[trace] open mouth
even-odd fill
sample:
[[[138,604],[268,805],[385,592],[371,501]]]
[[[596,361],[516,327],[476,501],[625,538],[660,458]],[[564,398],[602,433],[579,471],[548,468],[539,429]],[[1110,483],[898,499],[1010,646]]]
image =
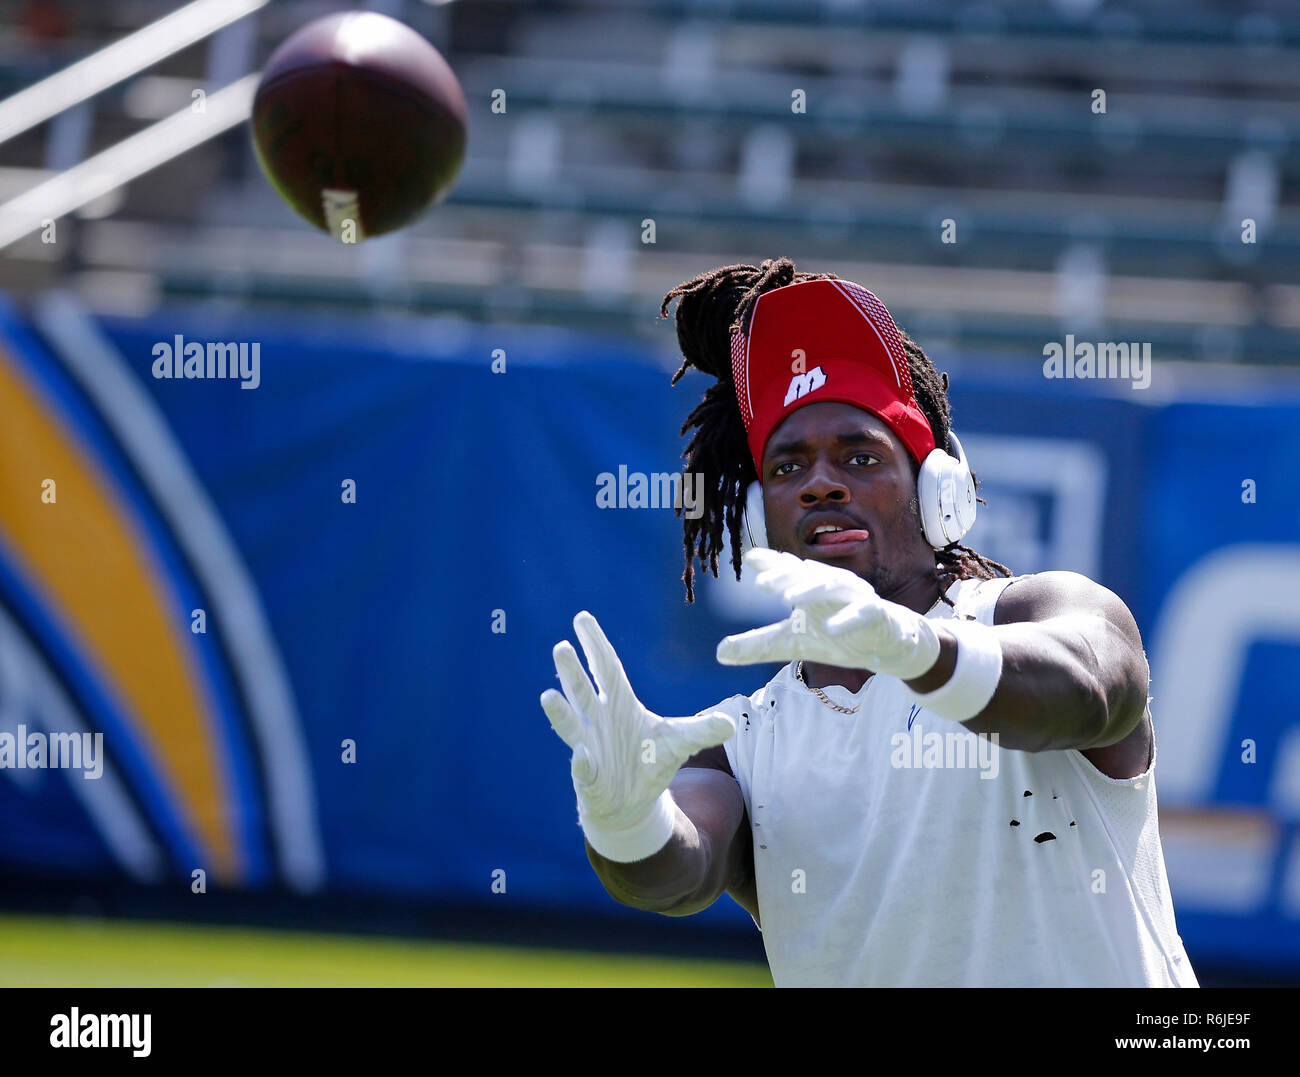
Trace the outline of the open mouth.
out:
[[[850,528],[835,524],[820,524],[813,528],[805,542],[810,546],[815,546],[820,548],[845,546],[855,543],[866,541],[869,537],[869,532],[864,529]]]

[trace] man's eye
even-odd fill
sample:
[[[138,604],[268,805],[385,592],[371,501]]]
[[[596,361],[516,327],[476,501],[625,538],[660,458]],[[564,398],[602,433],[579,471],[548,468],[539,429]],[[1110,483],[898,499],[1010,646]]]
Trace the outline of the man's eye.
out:
[[[773,475],[783,475],[791,473],[784,469],[797,467],[796,463],[792,461],[786,461],[776,466],[773,471]]]
[[[878,462],[878,458],[874,457],[874,455],[867,453],[858,453],[851,458],[855,462],[863,460]]]

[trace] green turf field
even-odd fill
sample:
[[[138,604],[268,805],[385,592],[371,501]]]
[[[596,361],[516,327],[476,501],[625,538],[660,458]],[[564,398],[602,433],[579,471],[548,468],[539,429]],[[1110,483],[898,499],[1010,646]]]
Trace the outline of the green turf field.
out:
[[[710,986],[725,987],[771,986],[771,977],[765,965],[739,962],[689,960],[468,944],[149,923],[0,916],[0,986],[85,986],[339,986],[560,987]]]

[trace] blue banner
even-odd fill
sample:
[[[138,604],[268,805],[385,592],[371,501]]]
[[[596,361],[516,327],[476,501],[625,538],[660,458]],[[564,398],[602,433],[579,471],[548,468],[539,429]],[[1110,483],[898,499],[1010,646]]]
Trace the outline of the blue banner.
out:
[[[606,896],[586,861],[568,774],[568,751],[546,724],[537,696],[555,682],[550,652],[582,608],[599,618],[643,703],[661,715],[689,714],[765,681],[767,670],[722,668],[712,659],[718,639],[780,611],[724,574],[684,603],[681,524],[670,507],[683,444],[676,432],[708,382],[694,373],[673,389],[659,353],[622,339],[538,328],[477,326],[450,319],[281,318],[238,310],[175,307],[147,318],[90,319],[53,300],[28,317],[0,305],[0,449],[7,464],[0,518],[0,729],[102,735],[99,780],[34,768],[0,770],[0,864],[167,881],[205,873],[216,886],[398,895],[634,916]],[[1205,398],[1161,388],[1158,364],[1150,391],[1044,378],[1040,369],[968,358],[951,368],[953,416],[988,501],[969,543],[1021,572],[1074,568],[1111,587],[1134,609],[1152,661],[1162,832],[1180,928],[1193,958],[1300,966],[1300,723],[1293,687],[1300,633],[1296,482],[1287,475],[1300,447],[1300,392],[1243,388]],[[723,900],[696,922],[744,926],[749,916]]]

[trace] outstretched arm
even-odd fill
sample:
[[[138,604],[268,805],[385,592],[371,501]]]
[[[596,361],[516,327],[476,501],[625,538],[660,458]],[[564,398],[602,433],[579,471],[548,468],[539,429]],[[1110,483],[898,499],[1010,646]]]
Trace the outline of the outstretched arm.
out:
[[[1148,671],[1137,626],[1129,610],[1115,594],[1085,577],[1071,572],[1048,572],[1009,584],[998,604],[995,620],[996,638],[1003,655],[1002,673],[989,704],[963,724],[977,733],[998,733],[1003,746],[1033,751],[1067,748],[1103,747],[1118,742],[1132,732],[1142,718],[1147,700]],[[938,624],[939,656],[931,671],[906,683],[921,694],[936,691],[950,680],[957,663],[958,638]]]
[[[1002,746],[1032,751],[1079,748],[1109,774],[1109,761],[1124,758],[1133,774],[1110,774],[1114,777],[1135,776],[1147,767],[1151,732],[1144,718],[1148,699],[1149,670],[1136,622],[1127,607],[1114,593],[1082,575],[1070,572],[1046,572],[1015,581],[1005,589],[996,607],[994,632],[1002,654],[1002,672],[989,704],[962,724],[976,733],[996,733]],[[930,672],[906,683],[914,690],[926,694],[947,684],[956,667],[959,643],[940,623],[937,628],[940,641],[939,658]]]
[[[724,639],[718,646],[719,661],[736,664],[801,658],[847,669],[868,670],[900,678],[925,708],[980,733],[996,733],[1002,747],[1032,751],[1076,748],[1090,755],[1124,743],[1122,769],[1132,769],[1130,754],[1143,754],[1135,773],[1147,765],[1138,740],[1149,743],[1149,723],[1144,721],[1149,673],[1136,623],[1115,594],[1083,576],[1061,572],[1045,573],[1010,584],[999,600],[993,627],[962,619],[930,620],[915,611],[879,597],[869,583],[847,570],[772,550],[754,549],[745,554],[746,564],[758,572],[756,583],[789,601],[794,612],[783,621]]]
[[[553,654],[563,693],[550,689],[541,695],[541,704],[557,734],[572,748],[571,771],[590,860],[610,895],[623,904],[671,915],[686,915],[705,908],[738,879],[746,859],[745,839],[749,836],[742,797],[734,778],[718,771],[683,765],[732,736],[735,722],[721,711],[667,720],[647,710],[634,695],[618,657],[593,617],[584,610],[575,617],[574,626],[592,672],[594,686],[567,640],[556,645]]]
[[[588,857],[595,872],[611,896],[624,905],[672,916],[688,916],[711,906],[723,893],[728,892],[757,919],[757,905],[750,893],[752,837],[740,790],[734,778],[720,770],[684,765],[669,788],[678,810],[673,835],[663,849],[644,860],[624,864],[604,858],[587,842]]]

